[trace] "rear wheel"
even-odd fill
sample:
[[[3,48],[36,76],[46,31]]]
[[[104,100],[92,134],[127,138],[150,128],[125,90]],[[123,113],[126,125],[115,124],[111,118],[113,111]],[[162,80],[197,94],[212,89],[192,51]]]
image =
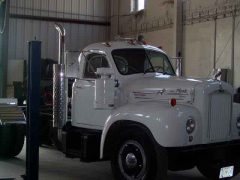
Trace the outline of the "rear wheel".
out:
[[[9,151],[11,150],[12,134],[11,128],[10,125],[8,126],[0,126],[0,157],[8,157],[9,155]]]
[[[21,151],[23,147],[24,143],[25,135],[25,125],[11,124],[12,125],[0,126],[0,157],[14,157],[18,155]]]
[[[17,126],[13,127],[13,137],[12,146],[12,150],[9,155],[10,157],[14,157],[20,154],[20,152],[21,152],[24,145],[25,135],[25,125],[15,125]]]
[[[161,151],[156,151],[156,149],[153,144],[153,143],[146,133],[137,129],[131,128],[131,132],[129,129],[120,135],[119,141],[115,143],[115,148],[112,153],[111,162],[113,172],[115,179],[120,180],[145,180],[152,179],[152,180],[156,179],[160,180],[166,175],[167,169],[167,157],[164,149],[162,148],[158,149]],[[159,161],[160,156],[161,160]]]

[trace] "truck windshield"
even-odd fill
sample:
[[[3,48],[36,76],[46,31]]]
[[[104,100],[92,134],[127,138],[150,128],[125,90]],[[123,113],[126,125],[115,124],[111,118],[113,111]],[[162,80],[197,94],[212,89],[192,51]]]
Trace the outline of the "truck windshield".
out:
[[[150,50],[140,49],[118,49],[112,51],[112,55],[119,72],[123,75],[128,75],[141,73],[145,73],[156,72],[163,73],[171,75],[175,75],[175,73],[169,60],[167,56],[164,54],[160,52]]]

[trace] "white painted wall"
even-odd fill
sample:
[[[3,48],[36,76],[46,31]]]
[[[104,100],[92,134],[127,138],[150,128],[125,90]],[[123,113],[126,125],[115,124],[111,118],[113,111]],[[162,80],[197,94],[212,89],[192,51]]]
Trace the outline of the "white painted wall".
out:
[[[235,87],[240,87],[240,25],[236,28],[235,33],[235,72],[234,70],[235,77],[234,81]],[[236,19],[236,22],[240,22],[240,17],[239,15]]]
[[[212,22],[204,22],[206,23],[201,23],[193,25],[185,26],[184,25],[183,34],[183,54],[184,60],[183,69],[184,75],[191,76],[206,77],[211,72],[213,61],[213,38],[214,26]]]
[[[183,74],[187,76],[204,77],[212,77],[211,71],[213,67],[214,53],[214,21],[210,18],[209,21],[200,22],[195,20],[193,24],[188,21],[184,21],[185,23],[183,29],[183,47],[182,51],[184,64],[183,65]],[[169,56],[173,56],[173,23],[174,7],[173,0],[146,0],[146,8],[142,16],[138,18],[138,34],[143,34],[147,42],[150,44],[158,46],[163,46],[163,50],[166,51]],[[231,68],[231,54],[232,44],[231,40],[232,28],[232,17],[227,17],[219,16],[217,23],[217,38],[216,57],[217,59],[216,68]],[[198,17],[200,12],[208,12],[213,13],[212,10],[219,9],[223,12],[225,7],[230,10],[235,4],[239,10],[237,13],[236,22],[236,27],[240,20],[240,0],[183,0],[183,11],[184,18],[193,16]],[[130,11],[130,0],[120,0],[120,22],[119,20],[120,27],[118,28],[118,0],[112,0],[112,13],[111,20],[112,24],[111,31],[111,37],[112,39],[118,34],[129,37],[135,36],[135,16],[128,16]],[[235,70],[234,72],[235,76],[234,87],[240,87],[240,23],[235,32]]]

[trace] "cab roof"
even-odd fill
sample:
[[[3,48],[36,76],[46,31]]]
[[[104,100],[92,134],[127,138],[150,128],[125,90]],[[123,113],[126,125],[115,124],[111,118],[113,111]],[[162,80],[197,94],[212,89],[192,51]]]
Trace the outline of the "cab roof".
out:
[[[132,44],[126,41],[111,41],[113,42],[108,42],[110,43],[110,47],[105,45],[106,42],[96,43],[90,45],[84,48],[84,51],[93,50],[101,50],[105,52],[111,52],[116,49],[141,49],[152,50],[160,52],[166,54],[166,53],[159,48],[146,44],[148,45],[143,45],[136,43],[137,44]]]

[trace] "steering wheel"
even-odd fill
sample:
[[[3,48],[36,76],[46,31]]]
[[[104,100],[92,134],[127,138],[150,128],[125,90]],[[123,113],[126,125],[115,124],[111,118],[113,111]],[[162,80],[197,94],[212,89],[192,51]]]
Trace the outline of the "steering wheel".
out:
[[[128,73],[128,68],[136,72],[137,72],[139,71],[134,68],[128,65],[126,60],[120,57],[115,56],[117,57],[115,57],[117,63],[119,63],[119,64],[124,66],[125,70],[123,70],[125,71],[121,70],[120,69],[121,73],[125,74]]]

